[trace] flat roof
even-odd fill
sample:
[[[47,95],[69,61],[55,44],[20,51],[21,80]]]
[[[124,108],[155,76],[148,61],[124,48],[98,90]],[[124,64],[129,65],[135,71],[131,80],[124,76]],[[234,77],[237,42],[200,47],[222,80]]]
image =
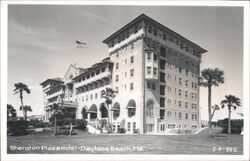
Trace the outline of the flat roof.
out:
[[[103,43],[107,44],[114,38],[118,35],[122,33],[124,30],[128,28],[134,24],[139,22],[140,21],[144,20],[154,24],[159,27],[163,29],[163,30],[167,30],[169,33],[174,35],[180,39],[182,39],[187,42],[187,43],[191,45],[203,53],[207,52],[208,51],[204,49],[198,45],[187,39],[174,31],[163,25],[151,18],[144,14],[142,14],[136,18],[120,29],[104,40],[103,39]]]

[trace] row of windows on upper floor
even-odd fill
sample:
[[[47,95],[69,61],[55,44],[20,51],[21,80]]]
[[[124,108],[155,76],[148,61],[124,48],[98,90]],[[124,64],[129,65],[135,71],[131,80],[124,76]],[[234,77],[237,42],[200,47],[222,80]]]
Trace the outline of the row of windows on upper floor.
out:
[[[134,56],[131,56],[130,59],[130,64],[134,64]],[[119,63],[117,63],[119,62],[115,63],[115,69],[117,69],[118,71],[119,67]],[[125,58],[124,63],[127,64],[127,59],[126,60]]]
[[[157,86],[156,83],[148,81],[147,82],[147,89],[153,90],[153,91],[157,90]],[[159,95],[165,95],[166,87],[165,85],[160,84],[159,87],[160,91],[159,89]],[[194,92],[190,92],[190,98],[195,100],[198,99],[198,94]],[[179,97],[181,98],[183,93],[182,91],[184,90],[180,89],[179,88],[178,93]],[[186,89],[184,94],[186,99],[188,99],[188,95],[189,95],[187,90]],[[167,90],[170,94],[171,92],[172,87],[171,86],[167,86]],[[175,88],[175,94],[177,94],[177,88]]]
[[[183,116],[184,115],[185,116],[184,119],[188,120],[189,119],[194,120],[198,120],[198,114],[189,113],[185,112],[178,112],[178,117],[179,119],[183,119],[182,115]],[[173,111],[168,111],[167,114],[167,116],[172,117],[172,114]],[[177,112],[174,112],[174,116],[173,117],[176,118],[177,118]],[[192,117],[189,117],[190,116]]]
[[[101,87],[103,87],[110,84],[111,82],[111,80],[109,79],[105,79],[107,80],[101,81],[98,83],[94,83],[87,85],[89,86],[84,86],[84,88],[79,88],[76,90],[76,94],[82,93],[97,89]]]
[[[160,118],[163,119],[164,119],[166,114],[165,114],[166,112],[169,119],[172,115],[172,112],[174,112],[174,117],[177,118],[177,112],[178,114],[178,118],[181,119],[182,119],[182,115],[185,114],[185,119],[188,120],[190,115],[192,120],[197,120],[198,118],[196,113],[182,112],[178,111],[180,112],[178,112],[174,110],[168,110],[166,111],[165,109],[161,109],[159,110]],[[145,112],[147,117],[155,117],[155,111],[154,106],[148,105],[147,104]]]
[[[81,99],[79,96],[79,100],[82,100],[82,102],[94,99],[94,98],[97,99],[101,99],[101,93],[100,93],[98,98],[98,93],[96,92],[93,94],[89,94],[84,96],[83,95]],[[132,82],[133,83],[129,83],[129,90],[132,91],[134,90],[134,83]],[[116,87],[114,88],[117,93],[119,93],[119,89],[120,88]],[[122,85],[123,88],[124,86],[124,91],[125,89],[126,91],[127,87],[126,84]]]
[[[187,52],[188,53],[198,57],[200,57],[199,53],[189,45],[174,37],[163,32],[162,34],[158,33],[160,31],[156,28],[151,27],[153,26],[148,26],[147,30],[147,34],[148,33],[160,38],[165,41],[169,40],[169,42],[176,44],[181,49]],[[109,48],[113,48],[116,43],[118,44],[125,40],[125,39],[129,38],[131,34],[136,34],[141,28],[141,26],[135,25],[132,30],[134,31],[130,32],[130,30],[127,30],[127,31],[123,33],[114,40],[109,43]]]
[[[109,71],[110,72],[112,68],[111,69],[111,65],[108,66],[100,68],[102,69],[97,69],[94,71],[93,71],[85,76],[83,76],[77,79],[76,83],[79,83],[86,80],[91,78],[92,77],[98,76],[100,73],[105,73],[103,72]]]
[[[161,39],[165,41],[169,40],[171,42],[175,44],[183,50],[190,54],[191,54],[198,57],[200,56],[198,52],[190,46],[191,45],[186,44],[180,40],[170,35],[167,35],[167,34],[163,32],[162,34],[158,33],[161,31],[159,30],[158,29],[154,27],[154,28],[151,26],[149,26],[147,31],[151,34],[155,36],[155,37],[159,37]]]
[[[194,103],[192,103],[180,100],[176,100],[169,98],[167,100],[167,104],[171,105],[169,106],[173,105],[173,107],[177,107],[181,108],[184,107],[188,109],[190,105],[191,109],[196,110],[198,109],[198,104]]]

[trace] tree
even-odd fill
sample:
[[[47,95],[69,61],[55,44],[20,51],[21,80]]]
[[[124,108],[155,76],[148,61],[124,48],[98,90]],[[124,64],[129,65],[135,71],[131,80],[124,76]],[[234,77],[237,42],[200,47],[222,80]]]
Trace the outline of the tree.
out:
[[[16,110],[12,105],[8,104],[7,105],[7,119],[14,118],[16,118],[17,112],[16,114]]]
[[[218,105],[216,103],[213,107],[212,105],[213,111],[213,112],[211,116],[211,119],[212,121],[215,111],[220,109]]]
[[[113,100],[115,97],[116,95],[114,94],[118,92],[116,91],[111,88],[106,88],[106,90],[102,90],[101,93],[101,97],[105,99],[105,104],[106,104],[108,108],[108,113],[110,110],[110,105],[112,105]],[[108,115],[108,126],[110,125],[109,120],[110,120],[112,116],[109,114]],[[112,132],[112,128],[111,126],[111,130]]]
[[[237,107],[241,105],[240,99],[238,97],[231,95],[226,95],[224,100],[221,101],[222,108],[224,108],[226,105],[228,108],[228,134],[231,134],[231,109],[233,106],[234,110],[238,108]]]
[[[211,104],[212,86],[215,86],[216,88],[220,84],[224,83],[224,71],[221,70],[217,68],[213,69],[209,68],[202,70],[201,75],[199,82],[200,86],[209,88],[208,89],[208,107],[209,125],[209,135],[211,138],[212,134],[212,126],[211,121],[212,117],[211,110]]]
[[[52,115],[50,119],[55,120],[53,121],[54,123],[54,134],[56,137],[57,133],[57,117],[61,116],[63,114],[62,109],[60,105],[56,103],[55,103],[51,105],[50,108],[52,112]]]
[[[23,111],[24,111],[24,115],[25,117],[23,118],[26,118],[25,120],[27,120],[27,112],[27,111],[32,112],[32,110],[31,106],[26,105],[24,106],[20,106],[20,110]]]
[[[19,95],[21,103],[21,107],[23,107],[23,96],[23,92],[25,92],[29,94],[30,94],[31,91],[30,90],[26,84],[19,82],[20,83],[16,83],[14,84],[15,88],[13,91],[14,91],[14,95],[15,94],[19,93]],[[26,116],[25,118],[25,112],[24,108],[22,108],[24,119],[26,122],[27,118]]]

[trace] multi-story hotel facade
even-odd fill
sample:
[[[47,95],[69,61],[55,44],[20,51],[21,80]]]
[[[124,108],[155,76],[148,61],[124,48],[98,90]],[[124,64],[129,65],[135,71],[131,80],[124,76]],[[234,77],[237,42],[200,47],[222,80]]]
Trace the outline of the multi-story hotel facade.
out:
[[[50,117],[48,106],[55,102],[65,101],[65,107],[75,109],[77,118],[83,118],[93,125],[99,120],[104,119],[108,119],[116,131],[121,127],[125,128],[127,133],[132,133],[136,130],[145,133],[164,133],[172,129],[196,129],[200,127],[199,104],[199,91],[198,80],[200,71],[201,55],[207,51],[173,31],[147,16],[143,14],[138,17],[104,40],[103,42],[108,45],[108,51],[109,57],[87,69],[77,68],[71,65],[63,80],[53,79],[49,79],[40,84],[44,87],[45,99],[46,120]],[[101,96],[101,91],[108,87],[113,89],[117,92],[110,109],[106,105],[104,100]],[[55,94],[55,91],[60,91],[61,88],[61,93]]]

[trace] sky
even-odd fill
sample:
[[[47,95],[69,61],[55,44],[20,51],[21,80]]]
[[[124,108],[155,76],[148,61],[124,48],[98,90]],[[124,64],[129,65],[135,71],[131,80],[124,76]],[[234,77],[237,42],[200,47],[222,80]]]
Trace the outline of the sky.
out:
[[[74,5],[9,5],[8,10],[8,90],[8,104],[12,104],[17,109],[19,117],[23,114],[19,111],[20,103],[19,95],[13,95],[14,83],[22,82],[28,85],[31,90],[31,94],[24,94],[24,105],[31,105],[33,112],[27,115],[40,114],[44,114],[43,99],[42,89],[40,83],[49,78],[60,77],[64,76],[70,64],[76,63],[76,67],[88,67],[108,56],[108,47],[102,41],[135,18],[143,13],[178,33],[207,50],[209,51],[202,55],[201,69],[218,67],[225,72],[225,83],[217,87],[212,87],[212,105],[219,104],[224,97],[229,94],[235,95],[241,99],[243,98],[243,8],[239,7],[207,7],[201,6],[197,7],[191,6],[99,6]],[[201,120],[208,120],[207,107],[207,88],[200,87]],[[217,110],[214,116],[214,120],[221,119],[228,117],[228,109]],[[87,48],[77,48],[75,42],[77,40],[82,41],[88,44]],[[242,118],[237,113],[242,111],[243,106],[232,112],[232,118]]]

